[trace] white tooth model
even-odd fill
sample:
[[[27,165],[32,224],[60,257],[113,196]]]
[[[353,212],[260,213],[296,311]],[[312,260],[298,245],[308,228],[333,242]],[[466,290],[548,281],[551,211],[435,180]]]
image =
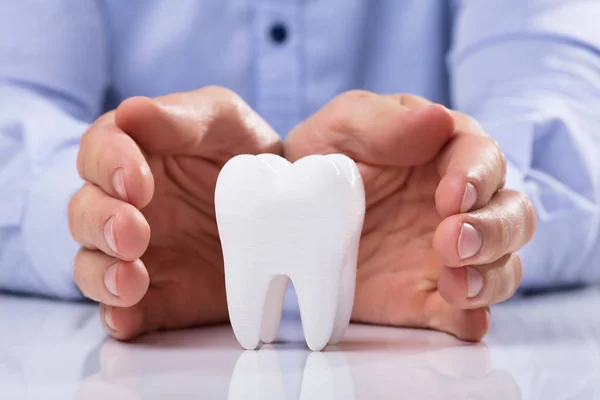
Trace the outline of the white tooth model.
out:
[[[284,298],[289,279],[293,282],[297,294],[305,340],[311,350],[320,351],[328,344],[335,344],[341,340],[349,323],[354,299],[358,249],[365,211],[365,194],[359,171],[353,160],[341,154],[307,156],[293,163],[273,154],[235,156],[224,166],[217,180],[215,195],[216,218],[223,252],[228,306],[230,319],[236,338],[244,349],[255,349],[260,342],[271,343],[278,333]]]

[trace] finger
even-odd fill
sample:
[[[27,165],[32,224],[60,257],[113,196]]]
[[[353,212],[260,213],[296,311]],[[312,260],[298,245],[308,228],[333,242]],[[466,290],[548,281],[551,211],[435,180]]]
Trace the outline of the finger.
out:
[[[140,257],[145,251],[148,245],[150,237],[150,227],[140,211],[131,205],[120,200],[115,199],[109,196],[96,186],[86,183],[72,198],[69,205],[69,225],[71,233],[75,240],[88,249],[98,249],[111,256],[127,261],[133,261]]]
[[[460,309],[474,309],[502,302],[513,296],[522,281],[522,266],[520,258],[517,253],[509,254],[490,264],[457,268],[443,267],[438,284],[438,290],[441,296],[451,305]]]
[[[438,164],[438,169],[441,179],[435,194],[436,207],[439,213],[444,217],[461,212],[467,212],[481,207],[488,203],[491,197],[504,186],[506,173],[506,163],[504,155],[494,140],[485,136],[458,133],[450,141],[445,149],[441,153]]]
[[[269,152],[279,154],[281,150],[281,140],[275,131],[250,108],[240,97],[229,89],[211,86],[191,92],[173,94],[152,99],[144,97],[134,97],[126,100],[117,108],[115,117],[117,125],[129,134],[141,145],[144,150],[152,154],[187,155],[206,157],[223,163],[233,156],[241,153],[254,154]]]
[[[473,118],[461,112],[454,110],[449,110],[454,120],[455,130],[456,133],[463,133],[481,136],[488,136],[481,125]],[[397,94],[387,95],[394,99],[411,110],[415,110],[434,103],[423,97],[416,95]]]
[[[101,187],[105,193],[128,202],[138,208],[146,207],[152,197],[154,186],[154,181],[148,165],[144,156],[133,139],[114,125],[114,113],[109,113],[98,120],[83,136],[81,142],[77,160],[77,166],[80,176],[85,180]]]
[[[436,229],[433,242],[436,253],[441,261],[446,265],[452,267],[476,264],[485,264],[495,261],[506,254],[512,253],[518,250],[530,241],[535,231],[536,219],[534,207],[529,199],[525,194],[510,190],[502,190],[495,194],[487,206],[471,213],[454,215],[443,220]]]
[[[411,110],[416,110],[424,107],[430,105],[435,104],[424,97],[416,95],[408,94],[389,94],[385,96],[396,101],[403,106],[404,106]]]
[[[461,112],[455,110],[451,110],[451,113],[454,119],[455,123],[455,129],[457,133],[461,133],[465,134],[488,137],[488,136],[479,122],[473,118]]]
[[[130,262],[120,260],[98,251],[82,248],[77,254],[75,259],[74,278],[77,285],[86,297],[101,303],[113,306],[128,307],[132,306],[140,301],[148,289],[149,283],[149,275],[142,261],[138,259]]]
[[[445,216],[468,211],[486,204],[494,193],[505,185],[506,164],[504,156],[497,144],[486,135],[481,125],[474,119],[460,112],[451,110],[455,126],[455,134],[441,155],[438,167],[442,178],[436,193],[436,205],[441,215]],[[414,110],[433,103],[422,97],[411,95],[390,95],[404,106]]]
[[[437,155],[440,150],[451,136],[454,129],[453,119],[447,109],[442,106],[433,104],[413,111],[402,105],[399,99],[361,91],[350,91],[339,96],[306,121],[294,128],[286,140],[284,151],[290,162],[311,154],[326,154],[334,152],[343,153],[358,161],[371,164],[401,166],[407,166],[425,163]]]
[[[479,341],[486,335],[490,328],[490,314],[489,309],[485,307],[474,309],[463,309],[455,307],[445,301],[439,292],[433,292],[430,297],[426,305],[425,314],[428,319],[429,328],[449,333],[462,340],[475,342]]]
[[[203,268],[192,268],[188,265],[173,264],[167,266],[172,274],[179,277],[178,281],[168,280],[161,280],[158,273],[153,272],[151,286],[141,301],[133,306],[128,308],[116,307],[104,307],[104,311],[101,315],[107,331],[115,338],[121,340],[130,340],[146,333],[222,323],[227,321],[227,306],[223,274],[209,273]],[[153,270],[150,265],[146,265],[149,270]]]

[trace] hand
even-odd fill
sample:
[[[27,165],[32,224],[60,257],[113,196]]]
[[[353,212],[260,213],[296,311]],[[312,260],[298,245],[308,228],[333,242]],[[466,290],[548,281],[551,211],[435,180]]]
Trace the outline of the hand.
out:
[[[502,189],[505,181],[505,159],[498,146],[473,119],[415,96],[400,95],[380,96],[367,92],[354,91],[342,94],[292,131],[284,144],[285,157],[293,161],[310,154],[344,153],[357,161],[365,187],[367,207],[359,251],[356,293],[352,319],[359,322],[435,329],[445,331],[465,340],[479,341],[489,329],[489,305],[506,300],[513,295],[522,280],[522,266],[516,251],[529,241],[535,228],[535,211],[525,194]]]
[[[194,92],[177,94],[156,98],[132,98],[123,102],[116,111],[108,113],[97,120],[82,139],[77,165],[79,173],[86,183],[72,198],[69,208],[70,229],[75,239],[84,246],[75,259],[75,280],[84,295],[101,303],[102,320],[109,333],[118,339],[129,339],[146,332],[228,321],[222,255],[214,212],[214,190],[217,176],[224,163],[237,154],[280,153],[282,145],[277,134],[235,94],[223,88],[209,87]]]

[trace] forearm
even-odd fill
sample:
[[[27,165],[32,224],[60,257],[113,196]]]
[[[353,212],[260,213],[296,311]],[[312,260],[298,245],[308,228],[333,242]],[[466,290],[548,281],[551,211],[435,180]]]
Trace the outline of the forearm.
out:
[[[58,297],[72,298],[81,296],[73,283],[72,274],[73,259],[78,246],[70,237],[67,219],[67,207],[70,196],[82,183],[77,175],[75,161],[80,137],[87,127],[87,123],[74,118],[55,105],[60,100],[41,96],[32,90],[6,85],[0,85],[0,99],[11,99],[10,104],[0,110],[0,179],[4,189],[0,193],[0,289]],[[40,132],[54,132],[45,137]]]
[[[0,289],[70,298],[79,296],[72,278],[72,265],[77,246],[70,235],[67,223],[67,207],[70,196],[82,184],[76,172],[75,159],[80,138],[88,126],[102,111],[103,99],[108,83],[107,37],[101,11],[96,1],[55,0],[51,1],[18,1],[0,0],[0,136],[0,251]]]
[[[536,207],[537,219],[537,230],[531,242],[521,250],[524,267],[523,287],[542,287],[594,282],[600,278],[599,255],[592,250],[596,247],[600,228],[598,224],[600,199],[599,160],[600,148],[593,138],[596,126],[600,126],[600,115],[595,115],[590,106],[575,103],[570,94],[551,94],[541,89],[539,94],[523,89],[522,95],[513,97],[492,97],[470,112],[484,127],[490,135],[498,140],[509,161],[507,187],[526,192]],[[595,103],[600,102],[600,95]]]
[[[489,134],[499,142],[509,161],[509,178],[506,186],[527,192],[536,207],[538,223],[535,238],[520,252],[524,266],[523,288],[534,288],[593,282],[600,279],[600,254],[597,249],[600,226],[600,135],[597,130],[600,122],[597,106],[600,102],[600,58],[598,50],[599,39],[588,34],[589,19],[579,19],[580,27],[573,24],[575,13],[586,13],[586,8],[600,9],[595,3],[578,1],[563,4],[559,11],[549,7],[543,12],[539,1],[526,1],[523,22],[498,22],[496,26],[485,26],[474,39],[464,33],[476,25],[472,21],[462,21],[463,26],[457,35],[457,45],[450,59],[452,67],[454,106],[476,118]],[[467,9],[460,18],[474,19],[478,13]],[[497,9],[511,5],[495,2]]]

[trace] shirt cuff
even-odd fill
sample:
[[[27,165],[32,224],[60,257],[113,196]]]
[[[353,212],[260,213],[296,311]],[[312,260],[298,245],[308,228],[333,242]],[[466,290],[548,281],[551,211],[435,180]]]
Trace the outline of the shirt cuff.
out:
[[[68,221],[68,204],[73,194],[82,186],[83,182],[77,173],[76,162],[78,147],[76,143],[55,152],[46,165],[40,166],[39,171],[34,171],[36,176],[30,190],[23,222],[23,238],[25,251],[39,280],[46,284],[39,294],[54,297],[70,299],[79,299],[83,296],[74,282],[73,276],[74,258],[80,246],[71,236]]]

